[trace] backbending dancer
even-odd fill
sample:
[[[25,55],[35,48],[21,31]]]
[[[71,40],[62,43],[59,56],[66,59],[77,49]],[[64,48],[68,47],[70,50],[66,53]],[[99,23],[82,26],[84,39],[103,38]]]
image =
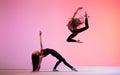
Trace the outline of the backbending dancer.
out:
[[[58,61],[55,65],[53,69],[53,71],[59,71],[56,69],[61,62],[62,62],[68,67],[72,70],[77,72],[77,70],[66,61],[58,52],[52,49],[47,48],[45,49],[42,48],[42,43],[41,36],[42,32],[40,32],[40,44],[41,48],[40,51],[36,50],[32,52],[32,60],[33,72],[39,71],[40,67],[41,67],[41,63],[43,58],[50,54],[54,57],[55,57],[59,60]]]
[[[76,15],[79,10],[83,8],[81,7],[79,8],[78,8],[71,19],[68,23],[68,25],[67,23],[68,29],[73,33],[67,38],[67,42],[74,42],[83,43],[79,40],[72,39],[77,35],[77,34],[86,30],[89,28],[88,21],[88,17],[89,17],[86,11],[85,14],[85,27],[83,27],[79,29],[78,30],[78,26],[82,25],[84,22],[84,17],[79,18],[75,18]]]

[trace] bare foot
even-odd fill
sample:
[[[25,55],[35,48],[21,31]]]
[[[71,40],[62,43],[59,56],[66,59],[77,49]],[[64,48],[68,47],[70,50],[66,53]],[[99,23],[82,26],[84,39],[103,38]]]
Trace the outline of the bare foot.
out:
[[[80,43],[84,43],[82,41],[78,40],[75,42]]]

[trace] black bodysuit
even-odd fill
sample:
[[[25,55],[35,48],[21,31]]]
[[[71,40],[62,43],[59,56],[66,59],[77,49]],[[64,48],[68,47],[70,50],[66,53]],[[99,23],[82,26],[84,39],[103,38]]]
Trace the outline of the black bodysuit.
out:
[[[58,61],[55,65],[53,69],[56,69],[58,65],[62,62],[71,69],[74,68],[69,64],[68,64],[64,58],[56,51],[52,49],[47,48],[43,50],[43,53],[44,57],[45,57],[50,54],[58,59]]]
[[[73,33],[67,38],[67,42],[75,42],[77,41],[73,39],[77,34],[86,30],[89,28],[88,19],[89,18],[85,18],[85,27],[82,27],[82,28],[71,31]],[[71,23],[72,27],[74,26],[74,23]]]

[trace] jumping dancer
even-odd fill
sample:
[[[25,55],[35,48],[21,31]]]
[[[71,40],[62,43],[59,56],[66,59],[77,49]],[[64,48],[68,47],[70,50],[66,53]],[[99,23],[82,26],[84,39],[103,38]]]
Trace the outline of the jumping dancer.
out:
[[[55,57],[59,60],[58,61],[55,65],[53,69],[53,71],[59,71],[56,69],[61,62],[62,62],[68,67],[72,70],[77,72],[77,70],[66,61],[58,52],[52,49],[46,48],[47,49],[43,49],[41,46],[41,50],[40,51],[36,50],[32,53],[32,62],[33,68],[33,72],[39,71],[41,64],[43,58],[50,54],[54,57]],[[40,37],[41,43],[40,41],[41,45],[42,46],[42,41]],[[40,31],[40,36],[41,38],[41,34],[42,34]]]
[[[79,26],[84,23],[84,17],[79,18],[75,18],[76,15],[79,10],[83,8],[81,7],[79,8],[78,8],[71,19],[68,24],[67,23],[68,29],[73,33],[67,38],[67,42],[74,42],[83,43],[79,40],[72,39],[77,35],[77,34],[86,30],[89,28],[88,21],[88,15],[86,11],[85,14],[85,27],[83,27],[79,29],[78,30],[78,26]]]

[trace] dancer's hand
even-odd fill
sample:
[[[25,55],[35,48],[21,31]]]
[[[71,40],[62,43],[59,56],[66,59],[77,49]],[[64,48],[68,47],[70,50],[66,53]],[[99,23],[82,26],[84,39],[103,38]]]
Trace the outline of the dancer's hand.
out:
[[[42,34],[41,30],[39,33],[40,37]]]
[[[78,10],[83,9],[83,7],[79,7]]]
[[[40,64],[37,69],[39,71],[41,67],[41,64]]]
[[[37,68],[34,72],[38,72],[39,71],[41,66],[39,64]]]

